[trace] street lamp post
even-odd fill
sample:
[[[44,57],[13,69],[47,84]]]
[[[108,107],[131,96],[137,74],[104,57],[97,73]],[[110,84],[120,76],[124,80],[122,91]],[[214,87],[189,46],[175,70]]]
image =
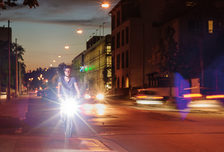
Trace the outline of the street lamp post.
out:
[[[66,49],[67,51],[70,47],[67,45],[63,47]]]
[[[75,32],[78,34],[82,34],[83,32],[83,30],[81,29],[79,29]]]
[[[110,6],[111,5],[107,2],[105,2],[101,4],[101,7],[105,9],[109,8]]]
[[[16,82],[15,87],[15,95],[17,98],[18,94],[18,60],[17,47],[17,37],[15,40],[16,48],[15,47],[16,58],[16,79],[15,84]]]
[[[102,25],[103,31],[102,32],[102,36],[104,36],[104,27],[105,23],[104,21]]]

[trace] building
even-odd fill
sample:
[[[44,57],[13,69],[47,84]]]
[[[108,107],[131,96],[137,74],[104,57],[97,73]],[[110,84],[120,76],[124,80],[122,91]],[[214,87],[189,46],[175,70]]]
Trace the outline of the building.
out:
[[[111,10],[112,28],[112,42],[113,78],[113,88],[119,92],[125,91],[122,93],[126,94],[130,88],[138,88],[147,86],[147,73],[149,73],[151,69],[147,62],[152,54],[152,49],[154,45],[158,40],[158,29],[155,29],[154,26],[160,18],[160,15],[155,15],[156,13],[158,14],[165,5],[162,0],[155,1],[139,0],[122,0]]]
[[[6,41],[11,40],[12,34],[11,28],[5,27],[0,27],[0,41]],[[9,40],[8,38],[9,35]]]
[[[8,73],[9,69],[8,63],[9,63],[8,59],[9,49],[9,41],[11,44],[12,32],[11,28],[5,27],[0,27],[0,94],[2,90],[4,92],[5,92],[7,85],[8,87],[10,83],[8,82],[7,84],[7,81],[9,77]]]
[[[72,69],[74,72],[73,71],[74,76],[77,80],[78,84],[79,85],[81,90],[85,89],[84,80],[84,72],[81,72],[81,70],[84,66],[84,52],[86,51],[82,52],[72,60]]]
[[[209,1],[203,2],[205,1],[195,1],[194,3],[189,1],[186,2],[183,9],[178,12],[179,15],[172,15],[168,20],[168,18],[158,27],[161,33],[160,38],[162,38],[164,42],[168,44],[166,38],[167,33],[169,28],[172,32],[173,30],[173,35],[171,39],[173,39],[173,44],[176,43],[176,51],[172,53],[176,53],[175,61],[177,66],[173,65],[174,69],[169,71],[174,73],[175,72],[181,75],[184,79],[189,81],[188,87],[193,88],[198,88],[197,92],[200,92],[200,88],[205,88],[209,93],[210,91],[223,92],[224,90],[223,83],[224,71],[223,73],[224,65],[222,62],[224,53],[223,54],[224,42],[224,14],[223,10],[224,6],[224,3],[220,1]],[[159,77],[154,77],[152,82],[149,77],[149,87],[155,87],[160,87],[160,83],[159,78],[161,81],[161,76]],[[179,90],[179,95],[181,95],[181,90],[183,90],[185,86],[180,83]],[[162,51],[161,46],[158,45],[157,53]],[[153,54],[158,58],[158,54]],[[175,77],[171,79],[175,81]],[[165,49],[164,52],[168,50],[169,49]],[[162,73],[161,69],[159,73]],[[156,80],[159,83],[155,83]],[[165,47],[169,47],[168,45]]]
[[[73,68],[76,71],[79,82],[83,88],[83,90],[88,89],[93,92],[99,91],[103,92],[109,89],[111,89],[112,79],[112,74],[111,67],[112,63],[111,52],[111,35],[107,35],[103,37],[101,36],[95,36],[90,39],[87,43],[87,49],[74,58],[72,64]]]
[[[205,86],[206,83],[212,83],[208,80],[214,78],[214,76],[209,76],[211,72],[205,67],[211,65],[210,62],[214,62],[208,57],[222,54],[216,50],[222,48],[220,43],[218,48],[213,52],[212,47],[216,46],[217,38],[221,39],[223,20],[222,9],[224,5],[222,1],[216,0],[217,1],[208,0],[204,1],[198,0],[171,0],[173,1],[159,0],[155,1],[151,0],[122,0],[111,10],[112,30],[112,54],[113,88],[119,92],[123,92],[123,94],[127,94],[127,89],[148,87],[149,88],[160,88],[164,90],[165,87],[175,87],[175,73],[179,74],[183,77],[183,81],[192,79],[188,87],[192,85],[198,85],[198,80],[200,86]],[[177,89],[182,89],[187,86],[184,85]],[[181,63],[180,65],[175,63]]]

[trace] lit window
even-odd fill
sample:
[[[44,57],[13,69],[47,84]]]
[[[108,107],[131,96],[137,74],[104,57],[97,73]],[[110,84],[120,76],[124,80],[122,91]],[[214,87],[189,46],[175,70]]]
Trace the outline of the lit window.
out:
[[[185,5],[188,7],[194,7],[196,4],[196,2],[192,1],[186,1]]]
[[[129,79],[130,78],[126,77],[126,88],[129,88]]]
[[[208,20],[208,33],[211,34],[213,33],[213,20]]]

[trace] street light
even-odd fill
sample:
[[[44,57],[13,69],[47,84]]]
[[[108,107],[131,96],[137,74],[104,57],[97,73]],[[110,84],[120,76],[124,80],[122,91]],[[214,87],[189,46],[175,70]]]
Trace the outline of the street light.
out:
[[[57,60],[53,60],[54,64],[56,61]]]
[[[59,58],[61,58],[60,54],[58,57]]]
[[[67,50],[70,48],[67,44],[64,48]]]
[[[107,2],[103,2],[101,5],[102,8],[106,9],[110,7],[110,4]]]
[[[83,30],[81,29],[79,29],[75,32],[78,34],[82,34],[83,32]]]

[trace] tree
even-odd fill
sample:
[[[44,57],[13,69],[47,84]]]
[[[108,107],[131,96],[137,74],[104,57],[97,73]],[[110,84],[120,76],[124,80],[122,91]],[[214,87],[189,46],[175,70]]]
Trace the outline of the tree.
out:
[[[3,9],[7,9],[9,7],[14,7],[19,6],[18,2],[15,2],[18,0],[0,0],[0,8]],[[35,7],[39,6],[39,4],[37,0],[24,0],[23,3],[23,5],[28,6],[31,8],[35,8]]]
[[[15,56],[16,56],[16,52],[17,50],[17,54],[18,60],[24,61],[23,56],[25,51],[23,47],[22,46],[15,43],[12,43],[11,47],[12,49],[12,55]]]
[[[14,88],[15,80],[16,73],[15,75],[16,69],[16,49],[17,49],[18,59],[18,64],[21,69],[21,73],[22,79],[23,79],[25,72],[25,67],[26,67],[23,61],[23,56],[25,51],[23,47],[21,45],[17,45],[17,47],[15,43],[12,43],[11,46],[11,57],[10,55],[11,61],[11,84]],[[0,41],[0,91],[1,89],[1,88],[5,88],[7,86],[8,78],[8,42],[6,41]]]
[[[170,26],[168,26],[165,30],[164,38],[161,39],[160,44],[159,53],[156,53],[160,55],[160,59],[158,63],[160,68],[160,72],[166,73],[170,73],[177,72],[177,71],[179,64],[177,64],[177,58],[179,54],[179,49],[177,47],[177,43],[174,38],[175,30]]]
[[[159,45],[159,49],[157,49],[156,53],[159,59],[157,60],[156,65],[161,70],[157,72],[164,73],[178,73],[182,75],[185,79],[189,79],[192,75],[196,75],[198,71],[197,66],[194,64],[198,61],[199,51],[197,44],[195,44],[191,46],[179,46],[174,37],[175,33],[175,29],[173,27],[169,26],[165,29],[164,33],[164,37],[161,40]]]
[[[17,60],[18,64],[17,62],[18,66],[18,74],[19,72],[19,68],[21,68],[21,76],[23,80],[25,72],[25,67],[26,67],[23,61],[24,61],[23,56],[25,51],[23,47],[22,46],[15,43],[12,43],[11,46],[11,68],[12,84],[15,84],[16,72],[16,52],[17,54],[17,58],[18,62]]]

